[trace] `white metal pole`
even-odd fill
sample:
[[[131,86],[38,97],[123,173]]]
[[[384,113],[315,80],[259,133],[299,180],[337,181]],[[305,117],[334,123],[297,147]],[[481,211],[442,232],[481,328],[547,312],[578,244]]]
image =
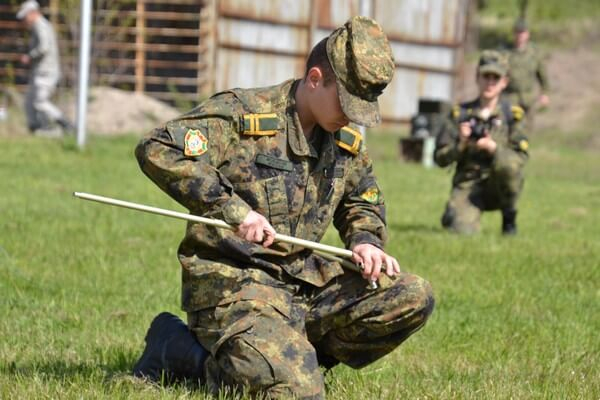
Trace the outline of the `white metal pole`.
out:
[[[81,150],[85,146],[86,138],[86,125],[87,103],[89,79],[90,59],[91,16],[92,10],[92,0],[81,0],[81,16],[80,39],[79,68],[78,102],[77,113],[77,145]]]

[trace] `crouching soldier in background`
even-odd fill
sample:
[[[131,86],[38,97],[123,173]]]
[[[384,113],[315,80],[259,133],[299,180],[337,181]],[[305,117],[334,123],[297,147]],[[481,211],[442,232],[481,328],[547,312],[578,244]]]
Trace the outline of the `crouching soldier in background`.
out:
[[[443,126],[437,138],[434,156],[437,165],[444,167],[456,162],[456,168],[452,183],[451,195],[441,221],[444,227],[459,233],[469,234],[479,231],[481,211],[502,210],[502,234],[516,235],[516,202],[523,185],[523,175],[522,170],[527,159],[528,140],[522,131],[521,122],[524,113],[522,108],[499,98],[508,83],[508,59],[500,52],[488,50],[483,52],[478,64],[477,77],[479,97],[472,101],[455,106],[450,116]]]

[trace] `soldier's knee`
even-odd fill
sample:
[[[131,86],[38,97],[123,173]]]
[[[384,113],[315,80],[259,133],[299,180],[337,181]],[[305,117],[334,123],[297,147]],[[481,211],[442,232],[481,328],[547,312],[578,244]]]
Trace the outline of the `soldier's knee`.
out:
[[[426,320],[433,311],[435,303],[434,293],[431,285],[428,281],[420,277],[415,276],[415,282],[412,286],[414,287],[413,291],[415,295],[415,299],[414,304],[415,312],[421,315]]]
[[[226,385],[243,388],[252,394],[265,394],[273,398],[295,398],[320,399],[324,391],[323,375],[319,369],[315,351],[311,354],[303,354],[293,343],[285,342],[289,345],[282,345],[274,338],[261,337],[257,339],[251,332],[237,335],[230,338],[227,342],[223,344],[217,355],[218,362],[221,368],[221,378]],[[302,360],[299,366],[297,360]]]
[[[460,234],[476,234],[479,230],[479,226],[478,219],[474,216],[470,216],[466,213],[459,213],[456,209],[451,207],[447,207],[441,219],[441,223],[443,227],[452,232]]]

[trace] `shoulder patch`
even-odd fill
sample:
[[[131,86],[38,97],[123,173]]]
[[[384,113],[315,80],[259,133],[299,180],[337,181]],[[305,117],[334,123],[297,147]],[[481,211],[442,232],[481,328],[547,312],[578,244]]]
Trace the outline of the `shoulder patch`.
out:
[[[244,114],[240,119],[240,130],[244,135],[257,136],[271,136],[277,134],[282,127],[280,124],[280,120],[277,113],[262,113],[260,114]]]
[[[196,129],[189,129],[186,134],[184,140],[184,154],[187,156],[199,156],[205,153],[208,149],[208,139],[204,136],[200,130]]]
[[[524,109],[517,105],[513,105],[512,107],[511,105],[511,110],[513,117],[515,121],[520,121],[523,119],[524,115]]]
[[[458,120],[460,116],[460,113],[461,109],[460,105],[454,105],[452,111],[452,117],[456,120]]]
[[[334,137],[336,144],[340,147],[346,150],[352,154],[356,155],[360,152],[362,141],[362,137],[359,131],[346,126],[335,132]]]

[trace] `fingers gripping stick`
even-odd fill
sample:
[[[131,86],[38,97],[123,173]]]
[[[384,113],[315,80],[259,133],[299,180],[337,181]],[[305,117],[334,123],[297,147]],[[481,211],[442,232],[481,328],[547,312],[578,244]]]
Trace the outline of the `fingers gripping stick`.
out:
[[[184,220],[196,222],[232,231],[235,231],[234,227],[221,220],[203,217],[150,206],[82,192],[74,192],[73,195],[78,198],[121,207]],[[345,268],[360,273],[363,269],[349,260],[352,258],[352,251],[307,240],[276,233],[274,240],[299,246],[313,250],[328,260],[338,262]],[[375,289],[378,287],[376,281],[369,281],[370,288]]]

